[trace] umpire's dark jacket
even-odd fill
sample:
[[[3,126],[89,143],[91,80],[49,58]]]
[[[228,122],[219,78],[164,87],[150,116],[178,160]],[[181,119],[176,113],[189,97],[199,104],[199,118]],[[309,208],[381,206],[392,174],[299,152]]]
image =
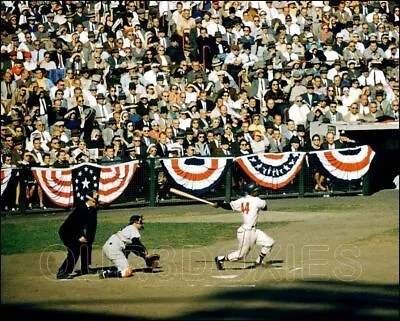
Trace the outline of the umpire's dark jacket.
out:
[[[95,236],[96,232],[97,222],[97,208],[90,208],[84,203],[77,206],[71,213],[65,221],[61,226],[59,230],[59,235],[62,241],[66,244],[74,243],[78,241],[81,236],[85,236],[87,240],[88,245],[91,245],[94,241]]]

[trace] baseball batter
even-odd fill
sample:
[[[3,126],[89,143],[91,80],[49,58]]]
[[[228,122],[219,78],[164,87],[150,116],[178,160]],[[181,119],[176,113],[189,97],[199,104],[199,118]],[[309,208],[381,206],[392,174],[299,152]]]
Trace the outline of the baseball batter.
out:
[[[261,252],[255,263],[257,265],[262,264],[263,260],[271,250],[274,244],[274,240],[262,231],[256,228],[256,226],[260,210],[267,211],[267,206],[266,201],[258,197],[260,187],[252,182],[245,186],[245,196],[229,203],[217,202],[214,207],[220,207],[229,210],[237,211],[242,213],[243,223],[237,230],[238,249],[225,256],[219,256],[215,257],[215,262],[218,270],[224,270],[223,263],[225,260],[230,261],[235,261],[244,258],[250,251],[255,244],[260,245],[261,247]]]

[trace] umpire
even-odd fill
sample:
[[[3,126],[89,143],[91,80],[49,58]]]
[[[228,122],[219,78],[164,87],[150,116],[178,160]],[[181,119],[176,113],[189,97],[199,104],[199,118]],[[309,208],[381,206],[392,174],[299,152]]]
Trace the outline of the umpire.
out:
[[[70,279],[74,278],[70,275],[73,271],[79,257],[81,254],[81,275],[95,273],[89,267],[91,256],[92,243],[93,243],[95,236],[97,224],[97,213],[98,193],[95,191],[91,191],[86,194],[86,203],[80,203],[71,213],[59,229],[59,235],[68,250],[67,256],[66,258],[60,267],[57,274],[57,279]]]

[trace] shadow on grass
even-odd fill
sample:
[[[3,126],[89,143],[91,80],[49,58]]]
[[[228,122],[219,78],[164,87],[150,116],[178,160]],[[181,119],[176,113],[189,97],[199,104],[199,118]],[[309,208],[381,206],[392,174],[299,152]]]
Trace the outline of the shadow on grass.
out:
[[[217,319],[230,320],[322,320],[398,320],[399,314],[399,290],[398,285],[383,285],[352,282],[326,281],[306,281],[302,282],[283,282],[261,287],[224,290],[203,298],[198,307],[208,306],[213,308],[196,310],[173,318],[163,318],[163,320],[213,320]],[[26,320],[49,319],[57,321],[79,319],[102,321],[103,320],[158,320],[153,317],[120,316],[81,312],[71,312],[43,309],[39,305],[2,305],[1,310],[2,314],[7,316],[7,320]],[[115,302],[106,302],[111,304],[130,303],[138,305],[152,303],[157,310],[167,309],[168,305],[176,302],[177,298],[168,298],[163,301],[158,297],[154,303],[152,298],[138,298]],[[105,300],[88,298],[86,304],[95,305],[103,305]],[[60,300],[56,304],[68,303]]]

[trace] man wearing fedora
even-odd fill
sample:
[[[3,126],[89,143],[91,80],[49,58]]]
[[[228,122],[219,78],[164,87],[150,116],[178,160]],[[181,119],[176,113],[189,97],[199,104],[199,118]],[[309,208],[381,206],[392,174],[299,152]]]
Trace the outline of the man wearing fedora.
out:
[[[267,78],[265,76],[265,72],[264,68],[257,68],[255,72],[252,80],[250,92],[250,96],[258,98],[260,100],[262,100],[269,87],[269,82]]]
[[[97,93],[96,98],[96,104],[94,107],[96,120],[102,128],[104,128],[107,120],[112,111],[111,108],[110,104],[106,103],[105,102],[105,97],[103,93]]]
[[[295,70],[292,74],[292,78],[294,83],[293,87],[291,89],[289,97],[289,102],[292,103],[295,101],[296,97],[300,96],[306,93],[307,91],[306,87],[302,82],[303,77],[299,71]]]
[[[221,60],[224,61],[226,57],[226,55],[230,52],[230,48],[226,40],[223,40],[222,34],[220,31],[216,31],[214,35],[214,46],[213,50],[215,55]]]

